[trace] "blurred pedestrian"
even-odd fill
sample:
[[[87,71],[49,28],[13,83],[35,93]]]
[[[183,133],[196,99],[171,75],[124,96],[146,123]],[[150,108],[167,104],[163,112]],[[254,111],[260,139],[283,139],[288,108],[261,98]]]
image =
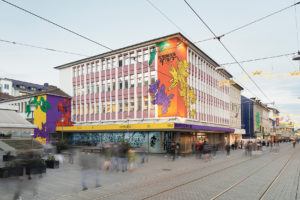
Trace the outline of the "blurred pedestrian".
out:
[[[82,189],[83,191],[88,189],[88,188],[86,183],[88,178],[92,176],[95,181],[95,186],[96,188],[101,186],[99,183],[99,179],[100,171],[102,164],[99,155],[85,152],[85,153],[82,152],[80,156],[80,164],[82,168],[82,181],[81,179]]]
[[[110,149],[111,155],[110,164],[110,168],[109,168],[112,173],[116,167],[116,170],[118,173],[119,169],[119,162],[118,164],[119,160],[118,157],[119,149],[119,145],[117,144],[112,144]]]
[[[228,158],[230,155],[230,146],[229,141],[225,146],[226,154]]]
[[[133,171],[135,166],[134,167],[135,161],[135,150],[132,148],[130,148],[128,152],[128,156],[129,166],[129,171]]]
[[[173,160],[174,162],[175,158],[176,154],[175,155],[176,151],[176,146],[175,142],[172,142],[170,148],[172,161]]]
[[[145,144],[142,144],[140,150],[141,148],[141,164],[144,164],[147,160],[148,162],[147,154],[147,150]]]
[[[292,141],[293,147],[294,148],[295,148],[296,142],[295,140]]]

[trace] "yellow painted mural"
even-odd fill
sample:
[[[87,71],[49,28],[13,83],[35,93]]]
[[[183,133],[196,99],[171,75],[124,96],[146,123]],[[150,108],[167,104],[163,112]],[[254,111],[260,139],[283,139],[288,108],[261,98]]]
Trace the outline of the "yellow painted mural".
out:
[[[43,129],[43,124],[47,123],[46,122],[46,112],[44,112],[42,111],[40,106],[36,106],[34,112],[34,124],[37,125],[39,130]],[[42,95],[42,96],[38,96],[37,100],[40,101],[42,97],[45,99],[43,100],[47,100],[47,96],[46,95]]]

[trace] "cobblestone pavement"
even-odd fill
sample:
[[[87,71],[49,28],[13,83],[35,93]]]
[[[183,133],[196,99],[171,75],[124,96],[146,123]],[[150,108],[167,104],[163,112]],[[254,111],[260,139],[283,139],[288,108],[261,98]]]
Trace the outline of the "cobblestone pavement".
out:
[[[251,158],[244,155],[242,150],[231,151],[230,158],[220,151],[212,160],[208,161],[197,159],[193,156],[181,157],[174,161],[171,161],[163,155],[155,155],[149,156],[149,162],[144,164],[137,163],[135,172],[119,172],[110,173],[106,171],[101,171],[100,180],[102,187],[98,188],[94,188],[94,183],[90,180],[87,191],[81,191],[81,170],[77,163],[73,165],[64,162],[59,169],[47,169],[47,173],[42,178],[36,177],[32,180],[25,180],[21,183],[24,188],[22,196],[23,200],[33,199],[33,189],[35,185],[37,187],[35,198],[43,200],[53,199],[62,200],[85,199],[89,200],[104,199],[197,199],[258,199],[264,194],[263,199],[300,199],[299,177],[300,169],[300,144],[294,150],[291,144],[281,144],[279,153],[271,152],[267,149],[263,152],[256,153]],[[21,181],[11,178],[9,179],[0,179],[0,200],[12,199],[16,184]],[[274,180],[280,172],[278,179]],[[138,155],[136,160],[139,161]],[[269,191],[265,192],[268,187]]]

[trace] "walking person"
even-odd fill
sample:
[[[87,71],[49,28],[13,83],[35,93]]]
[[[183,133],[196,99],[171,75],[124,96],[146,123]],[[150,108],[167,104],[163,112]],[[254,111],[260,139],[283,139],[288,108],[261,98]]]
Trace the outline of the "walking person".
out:
[[[134,167],[135,161],[135,150],[132,148],[130,148],[128,152],[128,156],[129,166],[129,170],[130,172],[134,171],[134,169],[135,165]]]
[[[82,189],[83,191],[88,189],[87,184],[87,179],[91,177],[95,180],[95,186],[96,188],[101,186],[99,183],[100,167],[101,169],[102,164],[100,161],[100,157],[95,154],[84,152],[86,153],[81,153],[80,158],[80,164],[82,168],[82,181],[81,179]]]
[[[171,157],[172,155],[172,160],[175,161],[176,153],[176,146],[175,142],[172,142],[170,147]]]
[[[231,156],[230,155],[230,144],[228,142],[225,147],[227,157]]]
[[[296,142],[295,140],[292,141],[293,147],[294,148],[295,148]]]

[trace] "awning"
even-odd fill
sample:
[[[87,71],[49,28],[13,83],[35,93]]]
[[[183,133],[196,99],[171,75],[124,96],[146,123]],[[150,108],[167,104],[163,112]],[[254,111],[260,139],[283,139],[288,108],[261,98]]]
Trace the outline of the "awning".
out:
[[[65,127],[58,126],[56,127],[56,131],[63,131],[67,132],[78,131],[111,131],[142,130],[178,130],[182,129],[189,130],[196,130],[222,132],[234,132],[234,129],[222,127],[205,126],[201,125],[190,124],[174,123],[146,123],[144,124],[125,124],[103,125],[98,125],[68,126],[63,126]]]
[[[246,133],[245,129],[234,129],[234,134],[246,134]]]
[[[16,111],[12,110],[6,110],[0,109],[0,129],[5,128],[13,128],[32,129],[37,128],[37,126],[32,124],[25,119],[19,114]]]
[[[266,136],[270,136],[270,133],[265,133],[262,135]]]

